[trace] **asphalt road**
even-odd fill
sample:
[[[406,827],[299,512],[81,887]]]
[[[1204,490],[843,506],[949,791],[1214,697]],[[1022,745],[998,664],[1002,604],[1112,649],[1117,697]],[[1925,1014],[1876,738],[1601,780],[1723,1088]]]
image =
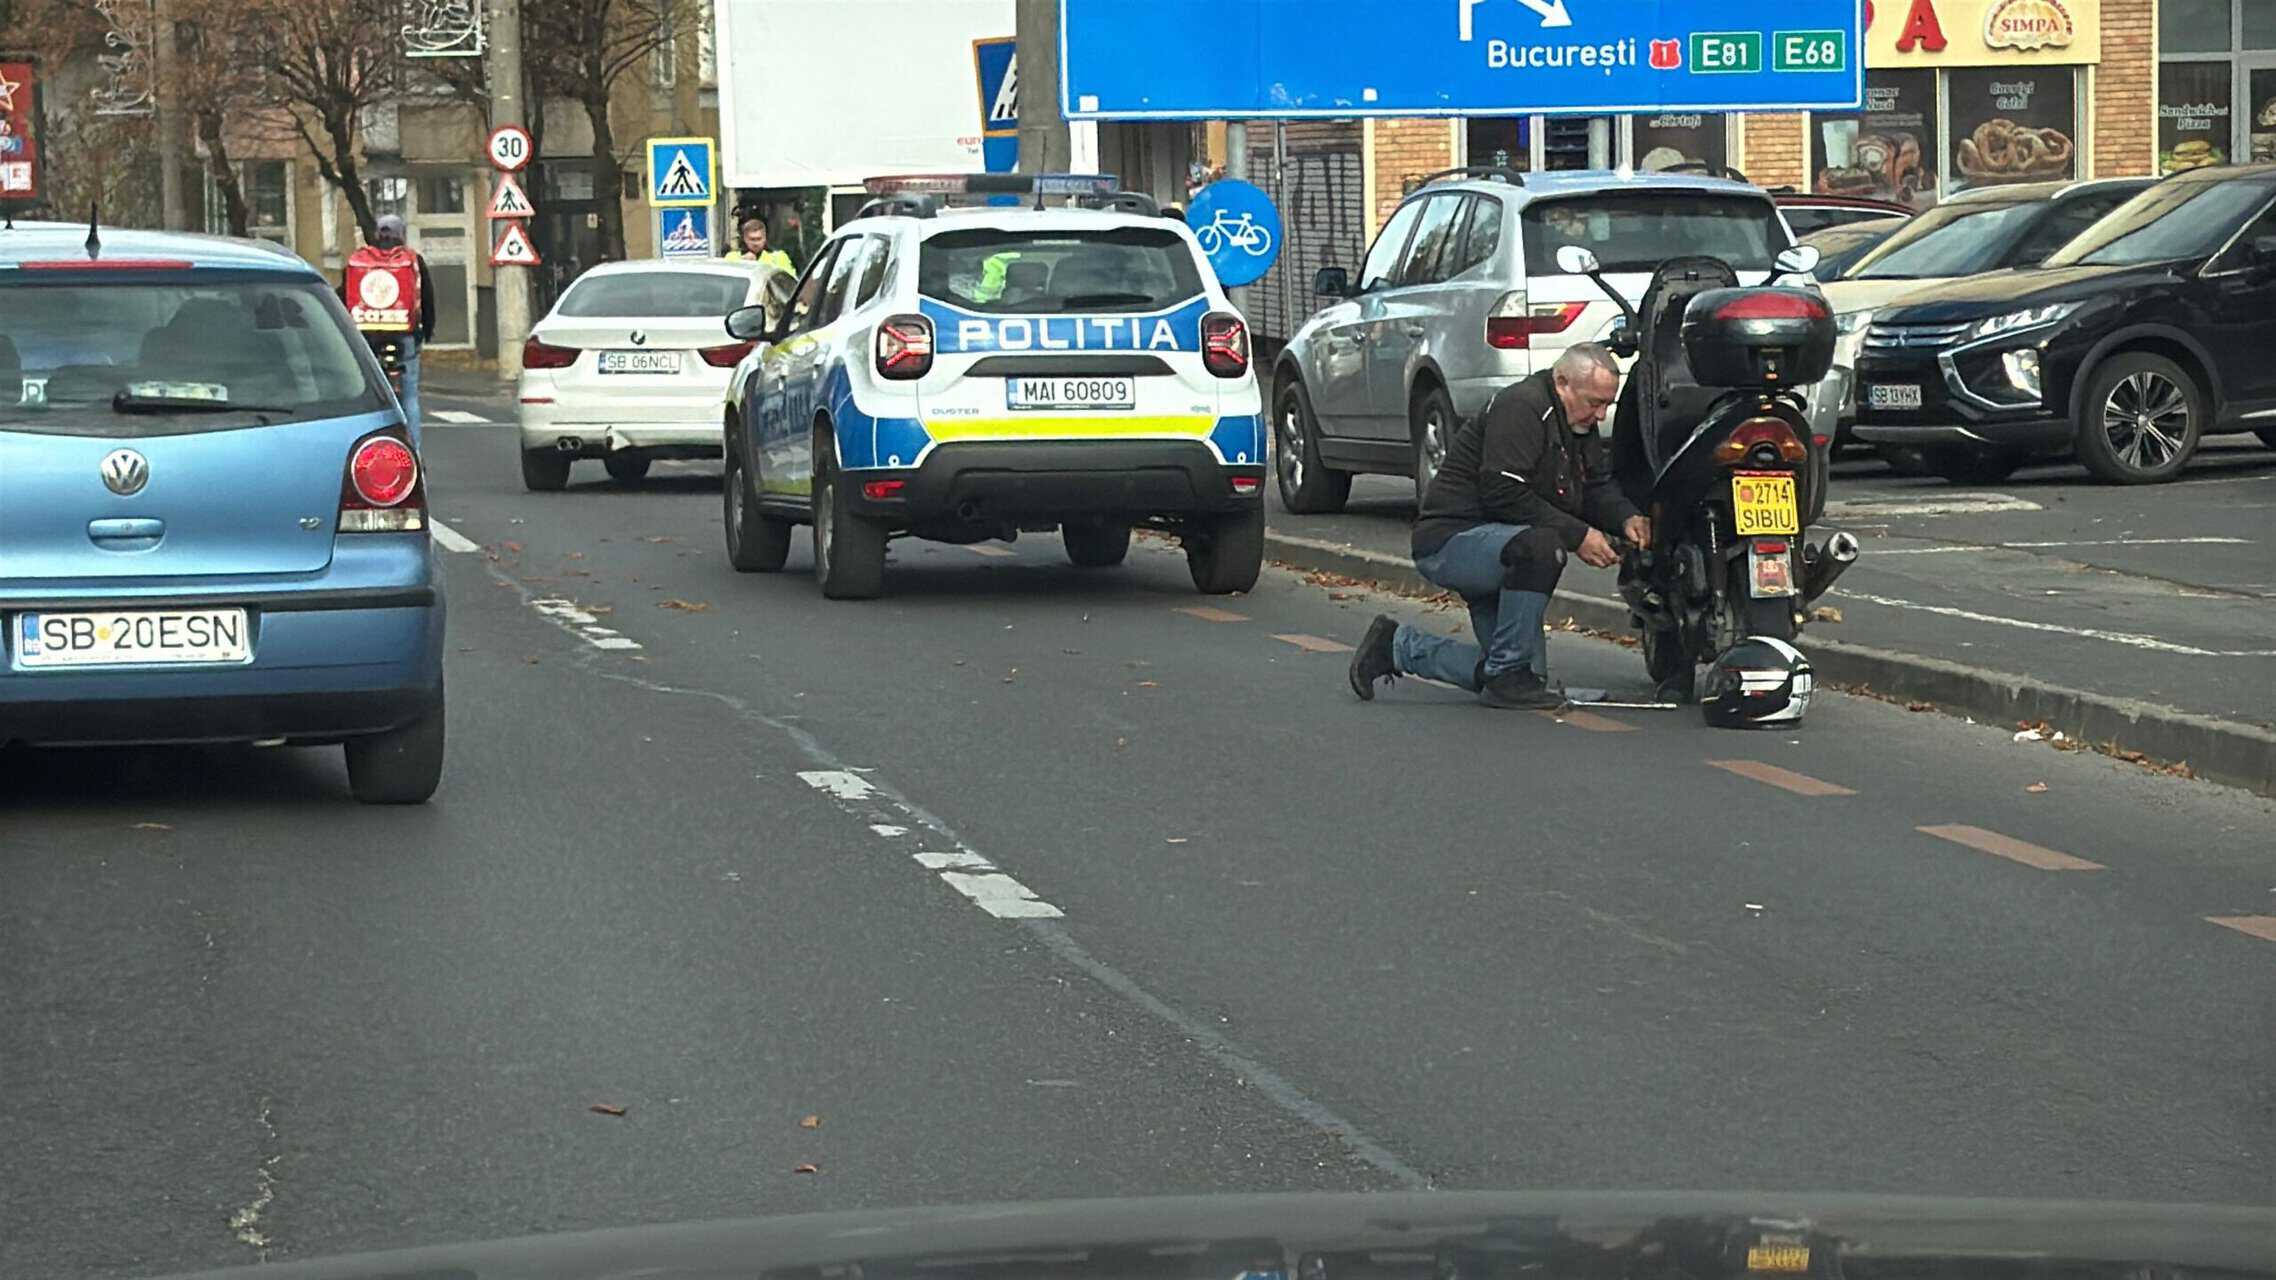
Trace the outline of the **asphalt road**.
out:
[[[2082,467],[2065,463],[2030,467],[1994,486],[1957,486],[1936,478],[1899,476],[1868,453],[1837,464],[1823,531],[1848,528],[1863,542],[1864,553],[1824,602],[1840,610],[1842,622],[1819,624],[1818,635],[1964,663],[2045,683],[2276,728],[2276,453],[2245,436],[2215,438],[2180,481],[2159,487],[2119,488],[2092,483]],[[1274,500],[1279,528],[1295,534],[1403,556],[1414,511],[1414,485],[1403,478],[1361,477],[1346,513],[1330,517],[1288,515]],[[1574,565],[1564,586],[1617,599],[1611,576]]]
[[[451,764],[437,801],[414,811],[354,807],[335,751],[9,753],[0,780],[8,837],[0,864],[0,1276],[120,1275],[553,1230],[825,1208],[1109,1194],[1422,1186],[1826,1189],[2268,1203],[2276,1192],[2276,804],[1869,700],[1826,695],[1799,734],[1715,733],[1690,714],[1490,715],[1453,691],[1407,680],[1364,705],[1344,688],[1342,651],[1378,608],[1455,628],[1457,615],[1276,571],[1249,597],[1201,600],[1166,546],[1142,543],[1121,570],[1072,570],[1051,537],[983,551],[898,543],[884,601],[823,602],[801,546],[782,576],[736,576],[720,553],[716,470],[674,464],[634,493],[582,472],[566,494],[523,494],[505,426],[431,426],[437,512],[449,527]],[[1556,636],[1554,674],[1573,684],[1640,685],[1634,653],[1574,634]],[[497,408],[437,394],[440,410],[476,418]]]

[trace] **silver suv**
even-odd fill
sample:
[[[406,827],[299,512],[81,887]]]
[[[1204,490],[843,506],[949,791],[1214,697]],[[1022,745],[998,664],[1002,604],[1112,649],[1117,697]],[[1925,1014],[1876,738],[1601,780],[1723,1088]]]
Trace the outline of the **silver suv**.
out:
[[[1603,262],[1607,280],[1637,305],[1657,265],[1673,256],[1706,255],[1729,262],[1746,285],[1762,284],[1793,237],[1769,194],[1744,182],[1698,175],[1586,171],[1528,175],[1505,169],[1468,168],[1431,176],[1398,207],[1366,255],[1355,288],[1347,270],[1330,267],[1317,273],[1314,292],[1332,300],[1291,338],[1272,370],[1278,481],[1283,502],[1292,513],[1327,513],[1343,508],[1353,473],[1413,475],[1421,489],[1436,472],[1457,423],[1482,411],[1496,391],[1550,363],[1574,342],[1604,338],[1620,314],[1590,280],[1558,271],[1554,253],[1566,244],[1584,244]]]

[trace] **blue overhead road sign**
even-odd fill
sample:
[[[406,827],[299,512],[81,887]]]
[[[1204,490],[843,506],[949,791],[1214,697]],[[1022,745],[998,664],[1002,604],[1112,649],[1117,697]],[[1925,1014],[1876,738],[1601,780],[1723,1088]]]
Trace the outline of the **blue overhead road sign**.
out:
[[[1062,100],[1069,119],[1202,119],[1690,111],[1854,109],[1863,99],[1863,0],[1144,0],[1062,0]]]

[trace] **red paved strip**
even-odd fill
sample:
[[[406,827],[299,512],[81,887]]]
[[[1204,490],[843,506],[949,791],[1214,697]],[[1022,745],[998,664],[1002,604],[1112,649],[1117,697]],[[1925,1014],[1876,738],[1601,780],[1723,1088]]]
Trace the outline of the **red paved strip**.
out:
[[[1854,790],[1826,782],[1763,762],[1747,760],[1708,760],[1711,766],[1803,796],[1845,796],[1857,794]]]
[[[2266,941],[2276,942],[2276,916],[2225,916],[2221,917],[2204,917],[2208,922],[2256,937]]]
[[[1247,616],[1226,610],[1207,606],[1180,607],[1173,611],[1208,622],[1217,623],[1243,622],[1249,620]]]
[[[1587,711],[1577,710],[1545,711],[1537,713],[1547,718],[1593,732],[1636,732],[1636,726]]]
[[[1962,824],[1917,827],[1920,832],[2043,870],[2056,871],[2089,871],[2107,869],[2101,864],[1981,828]]]
[[[1273,637],[1307,652],[1326,653],[1352,652],[1355,647],[1321,637],[1305,634],[1278,634]]]

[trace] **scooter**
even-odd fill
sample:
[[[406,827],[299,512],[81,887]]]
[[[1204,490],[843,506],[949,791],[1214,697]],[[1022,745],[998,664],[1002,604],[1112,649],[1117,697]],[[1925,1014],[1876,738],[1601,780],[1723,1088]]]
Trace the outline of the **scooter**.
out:
[[[402,392],[404,372],[403,344],[408,335],[404,333],[366,330],[363,335],[378,359],[391,387],[399,398]]]
[[[1623,312],[1608,344],[1621,357],[1635,357],[1615,410],[1611,453],[1616,478],[1631,501],[1652,519],[1651,545],[1624,548],[1618,586],[1641,636],[1646,666],[1662,701],[1694,701],[1697,668],[1749,636],[1794,640],[1803,629],[1810,607],[1859,556],[1858,542],[1844,531],[1819,544],[1804,543],[1804,513],[1823,509],[1825,434],[1813,432],[1808,388],[1830,371],[1835,332],[1832,310],[1814,290],[1778,287],[1741,288],[1733,268],[1716,258],[1684,257],[1660,264],[1638,310],[1604,279],[1594,253],[1570,244],[1556,254],[1561,270],[1590,277]],[[1782,252],[1776,266],[1783,275],[1805,274],[1816,266],[1817,250],[1804,245]]]

